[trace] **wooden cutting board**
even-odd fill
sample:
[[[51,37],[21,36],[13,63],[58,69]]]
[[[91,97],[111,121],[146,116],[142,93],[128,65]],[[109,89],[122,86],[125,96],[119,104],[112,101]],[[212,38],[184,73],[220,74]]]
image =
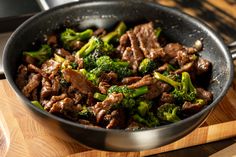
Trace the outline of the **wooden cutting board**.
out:
[[[45,128],[31,117],[28,110],[25,107],[18,99],[8,84],[6,80],[1,80],[0,83],[0,150],[0,156],[17,157],[26,157],[35,156],[33,157],[60,156],[77,157],[90,156],[92,157],[99,156],[125,157],[132,156],[145,156],[192,146],[228,138],[236,136],[236,91],[235,93],[236,78],[227,94],[203,124],[189,135],[173,143],[159,148],[138,152],[119,153],[100,151],[86,148],[82,146],[77,142],[68,138],[56,137],[45,130]]]

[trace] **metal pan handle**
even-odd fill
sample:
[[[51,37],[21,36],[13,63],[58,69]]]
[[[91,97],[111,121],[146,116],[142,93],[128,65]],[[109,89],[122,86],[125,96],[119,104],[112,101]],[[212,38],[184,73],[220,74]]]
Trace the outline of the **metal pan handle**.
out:
[[[233,42],[228,45],[228,47],[232,55],[233,60],[236,60],[236,41]]]
[[[39,5],[41,9],[42,10],[44,11],[54,7],[60,5],[71,2],[79,1],[81,0],[36,0]]]

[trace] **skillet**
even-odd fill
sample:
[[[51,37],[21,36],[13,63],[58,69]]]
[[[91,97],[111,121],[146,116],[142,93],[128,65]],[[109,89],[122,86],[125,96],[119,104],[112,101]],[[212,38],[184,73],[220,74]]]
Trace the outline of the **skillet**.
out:
[[[127,0],[101,0],[97,1],[93,0],[82,1],[67,4],[42,12],[31,18],[18,27],[9,39],[5,47],[3,55],[3,66],[5,75],[10,85],[24,105],[29,109],[34,118],[52,133],[61,136],[69,135],[85,146],[92,148],[111,151],[137,151],[159,147],[177,140],[191,132],[202,123],[213,109],[224,96],[229,88],[233,78],[233,69],[232,56],[235,58],[235,55],[230,54],[228,47],[224,44],[220,36],[213,31],[207,26],[201,22],[190,16],[171,8],[166,7],[153,3],[145,1],[135,0],[125,1]],[[16,77],[16,72],[21,60],[22,51],[31,49],[33,47],[32,43],[43,40],[43,34],[49,34],[69,23],[71,25],[78,25],[79,28],[84,29],[90,27],[102,27],[108,29],[112,27],[121,20],[126,22],[128,25],[132,25],[149,21],[153,21],[155,25],[160,26],[167,37],[172,40],[191,47],[195,41],[199,39],[203,39],[204,48],[201,53],[202,57],[212,62],[213,65],[211,85],[207,88],[213,92],[214,96],[213,102],[202,110],[190,117],[175,123],[154,128],[134,131],[108,129],[100,128],[96,128],[79,124],[66,120],[39,109],[31,104],[31,103],[21,92],[16,85],[14,81]]]

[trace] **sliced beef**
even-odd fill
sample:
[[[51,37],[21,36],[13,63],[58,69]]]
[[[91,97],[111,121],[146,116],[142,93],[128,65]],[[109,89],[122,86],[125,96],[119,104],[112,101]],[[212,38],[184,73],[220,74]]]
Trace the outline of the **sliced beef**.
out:
[[[58,72],[60,69],[60,65],[61,67],[60,63],[57,62],[52,59],[50,59],[48,60],[43,63],[41,68],[43,72],[44,72],[49,75],[49,79],[55,78],[54,77]]]
[[[54,34],[50,35],[48,35],[47,38],[47,44],[53,46],[53,47],[57,47],[58,46],[57,41],[57,36]]]
[[[45,110],[49,111],[53,104],[57,102],[58,101],[62,100],[67,97],[67,94],[64,93],[58,96],[52,96],[50,99],[50,101],[42,102],[41,100],[41,104],[46,104],[44,105],[43,105]]]
[[[142,79],[142,77],[138,76],[133,76],[129,77],[126,77],[122,79],[121,83],[124,85],[129,85],[138,81]]]
[[[94,107],[94,111],[93,111],[95,116],[96,116],[97,123],[101,122],[106,114],[107,114],[112,107],[113,105],[118,104],[123,100],[123,95],[120,93],[111,93],[113,94],[109,94],[109,96],[102,102],[98,102]]]
[[[116,48],[123,53],[126,49],[126,47],[130,47],[130,42],[129,37],[127,33],[123,34],[120,38],[120,41],[119,39],[120,45]]]
[[[93,33],[93,35],[99,37],[97,36],[102,36],[106,34],[106,30],[102,28],[100,28],[96,29]]]
[[[85,43],[81,41],[75,40],[70,43],[70,48],[73,50],[77,50],[81,49],[84,45]]]
[[[110,115],[109,124],[105,127],[108,129],[115,129],[119,128],[121,129],[125,127],[125,123],[126,117],[124,111],[121,109],[117,109],[119,110],[115,110],[111,112],[111,117]]]
[[[23,59],[26,64],[30,64],[37,65],[38,61],[38,60],[28,55],[25,55],[24,54]]]
[[[114,72],[110,71],[112,72],[106,73],[102,73],[102,74],[99,79],[101,83],[102,82],[113,83],[113,84],[117,82],[118,75]]]
[[[27,67],[29,72],[34,73],[38,73],[45,78],[49,78],[48,77],[47,73],[43,71],[39,68],[36,66],[32,64],[28,64],[28,66]]]
[[[148,93],[147,93],[142,96],[146,99],[150,100],[155,98],[159,96],[164,92],[168,92],[171,88],[170,85],[169,85],[165,83],[154,79],[150,85],[148,87],[149,91],[148,89]]]
[[[182,72],[191,72],[194,68],[194,62],[190,62],[184,65],[179,69],[178,69],[174,72],[177,74],[182,74]]]
[[[64,69],[62,72],[63,76],[67,82],[70,82],[73,87],[79,90],[82,94],[86,94],[93,93],[93,92],[95,89],[94,85],[89,81],[88,81],[84,75],[71,69]]]
[[[17,75],[16,82],[16,83],[21,90],[27,83],[28,74],[27,76],[28,71],[26,66],[22,64],[18,67]]]
[[[103,94],[107,94],[107,91],[111,85],[110,85],[106,82],[100,82],[98,87],[101,93]]]
[[[152,79],[154,78],[149,75],[145,75],[142,79],[130,85],[128,85],[128,88],[134,89],[137,88],[148,85],[152,84],[155,79]]]
[[[139,44],[140,48],[141,49],[143,53],[146,58],[154,59],[158,57],[163,55],[162,51],[158,42],[157,41],[157,37],[156,37],[152,22],[150,22],[145,24],[139,25],[134,27],[134,33],[138,39]]]
[[[40,98],[41,100],[46,99],[47,99],[52,96],[57,94],[59,90],[60,86],[59,81],[58,79],[54,80],[51,82],[52,81],[44,78],[42,80],[42,86],[40,94]]]
[[[188,101],[184,102],[183,107],[182,105],[182,110],[185,114],[190,115],[198,112],[205,106],[198,103],[196,103],[186,102]]]
[[[26,97],[30,97],[30,96],[34,89],[35,89],[40,85],[41,81],[42,78],[40,74],[31,74],[31,76],[29,78],[27,85],[23,87],[22,91],[23,93]]]
[[[54,52],[64,58],[68,57],[66,56],[71,56],[71,53],[63,48],[59,48],[61,49],[56,49],[56,52]]]
[[[162,57],[163,62],[167,63],[176,64],[177,61],[176,58],[178,54],[177,54],[179,50],[180,50],[184,47],[178,43],[170,43],[168,44],[164,47],[164,53],[165,53],[164,57]]]
[[[172,95],[172,94],[165,92],[163,92],[160,98],[160,100],[161,104],[170,103],[170,104],[174,103],[175,100],[173,96]]]
[[[195,70],[197,75],[202,75],[206,74],[210,72],[212,68],[212,66],[211,62],[210,62],[207,60],[202,58],[198,58],[198,59],[195,65]]]
[[[197,92],[196,98],[202,99],[206,102],[208,103],[212,102],[213,98],[213,94],[211,92],[206,90],[202,88],[196,88]]]

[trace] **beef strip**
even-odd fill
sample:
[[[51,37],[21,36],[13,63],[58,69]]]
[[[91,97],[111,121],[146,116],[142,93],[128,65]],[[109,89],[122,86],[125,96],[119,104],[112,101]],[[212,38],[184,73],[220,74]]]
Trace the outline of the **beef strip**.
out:
[[[183,105],[182,106],[182,110],[185,114],[190,115],[198,112],[205,106],[198,103],[193,103],[185,101]]]
[[[106,82],[100,82],[98,87],[101,93],[103,94],[107,94],[107,91],[111,85],[110,85]]]
[[[48,60],[43,63],[41,68],[43,72],[44,72],[49,75],[49,79],[55,78],[54,77],[58,72],[60,69],[60,65],[61,67],[60,63],[57,62],[52,59],[50,59]]]
[[[16,83],[21,90],[27,83],[27,79],[28,75],[27,76],[28,71],[26,66],[22,64],[18,67],[17,75],[16,82]]]
[[[99,37],[97,36],[102,36],[106,34],[106,30],[103,28],[100,28],[96,29],[93,33],[93,35]]]
[[[175,100],[173,96],[171,96],[173,95],[166,92],[163,92],[160,98],[160,104],[171,103],[169,104],[174,103]]]
[[[97,123],[101,122],[106,114],[107,114],[113,105],[118,104],[123,100],[123,94],[119,93],[115,94],[117,93],[111,93],[113,94],[109,94],[109,96],[102,102],[96,102],[98,103],[94,106],[94,110],[93,111],[96,116]]]
[[[48,98],[52,96],[57,94],[57,89],[55,91],[56,86],[55,88],[54,86],[54,90],[53,88],[50,80],[48,80],[44,78],[42,80],[42,86],[40,94],[40,99],[43,100]]]
[[[75,40],[73,41],[71,41],[70,46],[71,49],[73,50],[77,50],[81,49],[84,45],[85,43],[81,41]]]
[[[154,79],[148,87],[149,91],[148,89],[148,93],[147,93],[142,96],[146,99],[150,100],[155,98],[159,96],[164,92],[168,92],[171,88],[170,85],[167,84],[163,82],[159,81],[155,79]]]
[[[198,58],[197,62],[195,62],[195,70],[197,75],[203,75],[209,73],[212,67],[211,61],[210,63],[208,60],[202,58]]]
[[[178,74],[182,74],[182,72],[191,72],[194,68],[194,62],[190,62],[184,65],[179,69],[177,69],[174,73]]]
[[[197,93],[196,98],[202,99],[206,102],[208,103],[212,102],[213,98],[213,94],[209,91],[206,90],[202,88],[196,88]]]
[[[77,72],[71,69],[64,69],[63,71],[62,69],[62,73],[64,78],[67,82],[70,82],[73,87],[79,90],[82,94],[86,94],[93,93],[95,89],[95,87],[91,82],[87,80],[85,76],[79,72]]]
[[[99,79],[100,82],[114,83],[118,81],[117,80],[118,77],[116,73],[111,71],[112,72],[106,73],[102,73],[102,74]]]
[[[49,111],[53,104],[58,101],[62,100],[67,97],[67,94],[64,93],[58,96],[52,96],[50,99],[50,101],[43,102],[45,100],[41,99],[44,100],[39,102],[42,102],[40,103],[45,105],[43,105],[45,110]]]
[[[61,49],[56,49],[55,53],[64,58],[68,57],[66,56],[71,56],[71,53],[63,48],[59,48]]]
[[[43,71],[39,68],[36,66],[32,64],[28,64],[28,66],[27,67],[29,72],[34,73],[38,73],[45,78],[49,79],[48,78],[48,77],[47,73]]]
[[[129,85],[138,81],[142,79],[142,77],[138,76],[133,76],[129,77],[126,77],[122,79],[121,83],[124,85]]]
[[[111,112],[111,116],[110,116],[111,118],[109,120],[109,124],[105,127],[108,129],[112,129],[119,128],[121,129],[125,127],[125,121],[126,119],[124,111],[121,109],[117,109],[119,110],[115,110]]]
[[[135,88],[139,88],[139,87],[148,85],[152,84],[154,80],[153,77],[152,77],[149,75],[145,75],[142,79],[130,85],[128,85],[128,88],[135,89]]]
[[[139,25],[134,27],[134,35],[135,33],[137,37],[139,42],[140,48],[141,49],[143,53],[146,58],[154,59],[158,57],[165,55],[160,47],[159,43],[157,41],[157,37],[156,37],[152,22],[150,22],[145,24]]]
[[[120,41],[120,44],[117,48],[119,51],[123,53],[125,51],[126,47],[130,47],[130,43],[128,34],[126,33],[124,34],[120,37],[119,43]]]
[[[23,93],[26,97],[30,97],[30,96],[34,89],[35,89],[40,85],[41,81],[42,78],[40,74],[31,74],[28,81],[27,85],[23,87],[22,91]]]
[[[53,47],[57,47],[57,36],[54,34],[50,35],[48,35],[47,38],[47,44],[53,46]]]

